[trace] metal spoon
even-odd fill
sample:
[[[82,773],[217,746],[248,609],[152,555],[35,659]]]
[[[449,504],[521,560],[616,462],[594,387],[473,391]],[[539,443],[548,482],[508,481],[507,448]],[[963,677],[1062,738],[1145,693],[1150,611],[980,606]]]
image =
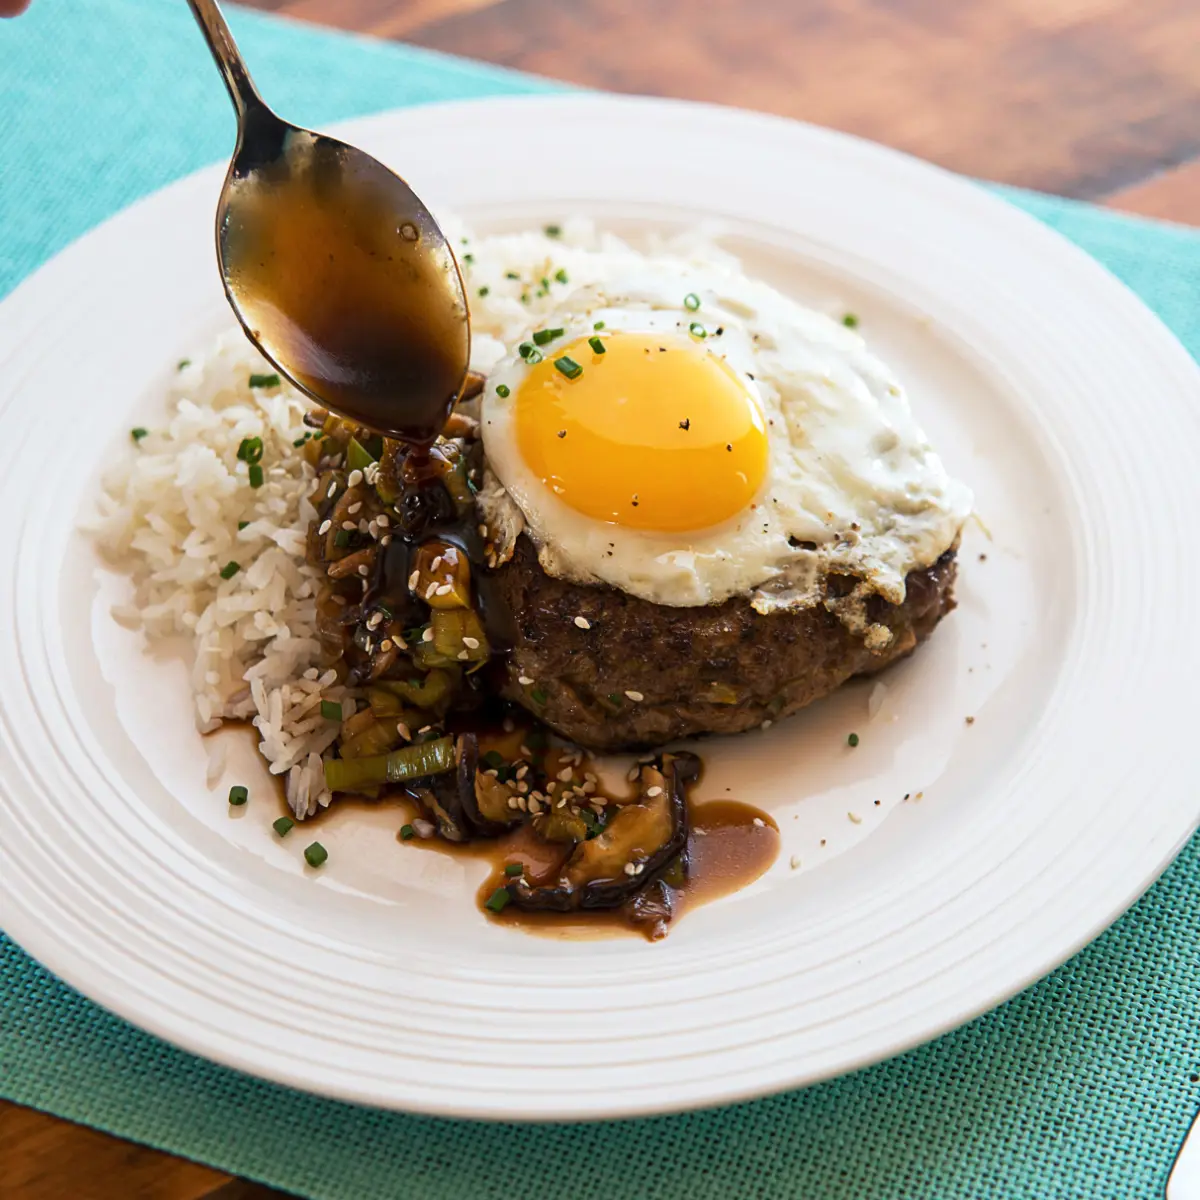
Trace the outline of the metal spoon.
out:
[[[280,371],[315,400],[362,424],[417,445],[429,444],[439,433],[466,377],[470,345],[468,313],[460,271],[447,239],[426,207],[403,180],[369,155],[343,143],[284,122],[261,100],[215,0],[188,0],[229,89],[238,117],[238,141],[217,210],[217,253],[227,298],[249,338]]]

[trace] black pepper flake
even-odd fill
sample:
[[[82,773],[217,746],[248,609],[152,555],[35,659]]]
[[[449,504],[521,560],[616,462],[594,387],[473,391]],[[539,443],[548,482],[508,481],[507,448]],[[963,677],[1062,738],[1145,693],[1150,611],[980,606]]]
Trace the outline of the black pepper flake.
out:
[[[732,452],[732,446],[731,444],[727,444],[726,448],[728,452]]]
[[[558,430],[557,436],[561,439],[566,437],[567,431],[565,430]]]
[[[640,504],[636,493],[632,498],[631,502],[634,507],[636,507]]]
[[[690,418],[686,418],[679,422],[679,428],[687,432],[690,428]]]

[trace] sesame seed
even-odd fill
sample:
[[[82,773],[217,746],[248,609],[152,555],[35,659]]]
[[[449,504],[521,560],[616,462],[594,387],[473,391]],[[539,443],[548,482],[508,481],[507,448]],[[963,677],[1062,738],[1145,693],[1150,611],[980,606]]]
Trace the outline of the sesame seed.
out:
[[[422,634],[422,642],[431,642],[433,639],[433,634],[432,627],[427,627]]]
[[[529,768],[527,764],[517,768],[516,777],[518,781],[523,780],[528,773]]]
[[[754,817],[753,822],[754,826],[761,828],[765,827],[765,823],[762,818]]]
[[[644,869],[644,864],[637,864],[635,867],[634,874],[639,875],[643,873]]]
[[[524,796],[518,796],[517,798],[519,807],[521,811],[529,811],[529,800]]]
[[[428,586],[425,592],[425,598],[427,599],[432,597],[437,590],[438,586],[435,582],[431,582]]]
[[[477,531],[480,536],[486,539],[488,535],[488,530],[486,525],[481,524],[477,526]]]
[[[379,514],[376,518],[376,523],[383,528],[388,528],[390,525],[390,518],[385,514]]]
[[[528,794],[530,791],[530,786],[526,780],[519,780],[516,785],[517,791],[521,794]]]
[[[562,782],[566,782],[570,780],[572,776],[572,767],[565,767],[558,772],[556,778]]]
[[[494,779],[498,778],[498,769],[491,768],[485,771],[484,770],[484,774]]]
[[[540,813],[542,809],[541,803],[537,799],[530,798],[528,802],[528,811],[533,814],[536,815]]]
[[[520,755],[525,758],[532,758],[532,752],[528,746],[522,744],[519,748]]]
[[[558,786],[557,782],[552,781],[547,784],[546,790],[547,794],[551,795],[557,790]]]
[[[771,727],[772,723],[771,719],[766,719],[761,723],[760,728],[765,730]]]
[[[365,518],[360,518],[358,525],[358,531],[363,534],[367,534],[370,528]]]
[[[659,786],[653,786],[647,790],[646,795],[651,798],[659,796],[663,793],[663,788]]]
[[[432,725],[428,724],[418,729],[418,734],[425,734],[431,732],[433,728]]]
[[[507,802],[509,808],[515,810],[519,808],[519,799],[515,796],[510,796]]]
[[[855,824],[862,824],[862,818],[853,812],[848,812],[847,816],[850,821]]]
[[[318,531],[319,535],[324,535],[328,533],[332,526],[332,521],[326,518],[322,523]]]
[[[580,628],[586,630],[591,628],[591,623],[585,618],[581,616],[576,616],[574,619],[574,624]]]
[[[342,521],[342,529],[346,531],[357,531],[357,525],[354,521]]]
[[[641,692],[633,690],[626,690],[624,694],[630,701],[639,702],[643,700],[644,696]]]
[[[403,722],[398,722],[396,727],[399,735],[406,741],[410,741],[412,736],[411,732],[407,724]]]
[[[354,469],[349,474],[347,478],[347,483],[348,487],[352,488],[356,487],[362,483],[364,478],[362,470]]]
[[[625,874],[629,876],[633,876],[637,874],[637,869],[633,863],[631,862],[625,864],[623,869]]]
[[[581,786],[581,791],[586,795],[595,792],[597,786],[595,782],[591,781],[587,781]]]
[[[534,680],[527,676],[521,675],[518,679],[519,684],[523,686],[528,686],[533,684]]]
[[[356,514],[362,509],[362,502],[356,502],[348,507],[347,512],[352,515]]]
[[[799,856],[793,855],[790,859],[790,867],[794,870],[799,869],[801,865],[801,860]]]
[[[442,555],[437,555],[432,561],[430,565],[430,572],[432,573],[436,572],[441,565],[443,565],[444,560]]]
[[[385,546],[390,545],[392,540],[392,534],[385,534],[379,539],[380,545]]]
[[[464,645],[469,649],[478,649],[480,645],[479,639],[469,636],[464,636],[462,639]]]
[[[363,564],[358,567],[358,574],[363,577],[367,577],[371,571],[366,564]]]
[[[438,586],[435,594],[441,596],[449,594],[453,589],[452,584],[446,583]]]
[[[383,613],[380,611],[376,611],[368,618],[367,625],[369,629],[375,629],[383,622]]]
[[[409,575],[408,585],[410,590],[415,590],[419,581],[419,571],[415,570]]]
[[[465,649],[457,653],[457,660],[467,660],[469,657],[469,652]]]
[[[393,642],[389,639],[385,638],[380,644],[379,649],[383,652],[389,652],[393,647]]]

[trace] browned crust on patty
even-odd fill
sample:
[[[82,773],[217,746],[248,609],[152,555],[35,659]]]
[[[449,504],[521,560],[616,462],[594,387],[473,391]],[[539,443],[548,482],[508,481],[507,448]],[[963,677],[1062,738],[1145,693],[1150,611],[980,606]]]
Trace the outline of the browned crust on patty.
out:
[[[895,606],[876,596],[868,602],[868,620],[886,626],[894,636],[886,647],[875,653],[823,605],[766,615],[756,612],[743,597],[719,605],[681,608],[657,605],[610,587],[582,585],[551,577],[539,565],[532,543],[522,535],[511,562],[494,572],[496,584],[515,617],[517,640],[503,674],[502,695],[524,706],[563,736],[594,750],[644,749],[702,733],[736,733],[788,715],[826,695],[854,676],[874,673],[910,653],[954,606],[955,549],[948,550],[933,566],[908,574],[905,602]],[[851,590],[856,580],[833,575],[827,587],[831,598]]]

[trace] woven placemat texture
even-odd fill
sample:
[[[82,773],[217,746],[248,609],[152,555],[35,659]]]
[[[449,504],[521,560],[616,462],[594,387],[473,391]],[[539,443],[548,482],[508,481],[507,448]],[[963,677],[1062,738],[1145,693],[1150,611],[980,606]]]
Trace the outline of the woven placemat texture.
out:
[[[1001,1008],[926,1047],[864,1072],[800,1092],[702,1114],[592,1125],[532,1126],[462,1123],[372,1111],[291,1092],[189,1056],[127,1025],[73,992],[0,936],[0,1095],[305,1195],[333,1200],[411,1197],[417,1200],[602,1200],[772,1198],[811,1200],[1157,1197],[1200,1095],[1194,1074],[1200,1054],[1200,842],[1192,842],[1158,884],[1111,930],[1059,970]],[[233,129],[228,105],[183,3],[160,0],[39,0],[24,19],[0,25],[0,295],[93,224],[136,198],[230,151]],[[307,28],[245,12],[232,19],[264,92],[295,120],[320,126],[339,118],[415,102],[540,90],[554,85],[473,63]],[[1200,347],[1200,236],[1054,199],[1011,192],[1009,197],[1091,252],[1140,294],[1195,353]]]

